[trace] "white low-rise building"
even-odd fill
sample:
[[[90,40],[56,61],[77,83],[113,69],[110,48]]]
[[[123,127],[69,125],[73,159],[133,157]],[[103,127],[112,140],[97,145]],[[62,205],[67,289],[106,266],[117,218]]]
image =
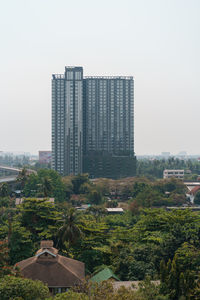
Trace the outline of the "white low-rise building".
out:
[[[118,208],[106,208],[106,211],[109,213],[123,213],[124,212],[123,208],[122,208],[116,207]]]
[[[173,177],[181,179],[185,178],[184,177],[184,170],[179,169],[181,170],[169,169],[165,169],[163,172],[163,177],[164,179]]]

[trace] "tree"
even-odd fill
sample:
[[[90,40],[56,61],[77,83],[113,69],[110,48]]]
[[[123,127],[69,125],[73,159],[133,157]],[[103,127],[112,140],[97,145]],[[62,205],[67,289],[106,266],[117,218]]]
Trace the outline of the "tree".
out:
[[[63,247],[65,242],[69,242],[69,244],[70,246],[76,242],[79,237],[80,239],[81,233],[81,231],[77,225],[77,217],[74,208],[70,208],[62,221],[63,223],[63,225],[59,228],[57,236],[58,238],[58,244],[62,250]]]
[[[148,184],[144,182],[135,182],[133,186],[133,190],[131,196],[134,198],[140,193],[144,191],[148,186]]]
[[[144,207],[149,207],[147,208],[154,206],[157,201],[160,200],[161,200],[161,198],[160,194],[156,191],[151,188],[153,187],[147,186],[142,192],[138,193],[135,199],[135,200],[139,206]]]
[[[17,179],[20,183],[22,191],[23,190],[28,179],[28,173],[26,169],[27,168],[23,168],[18,175]]]
[[[60,216],[59,212],[55,209],[55,205],[47,200],[49,199],[26,198],[19,208],[20,212],[19,219],[21,226],[26,228],[31,232],[32,236],[31,238],[33,242],[39,241],[42,239],[52,239],[55,235],[57,230],[56,221],[60,220]]]
[[[195,273],[189,270],[185,270],[185,273],[181,272],[176,256],[175,255],[172,261],[172,263],[169,259],[167,266],[163,263],[162,262],[161,277],[161,285],[160,290],[162,294],[169,295],[169,300],[176,300],[181,299],[179,298],[183,296],[186,297],[184,298],[189,300],[196,287],[197,284],[195,280]]]
[[[9,187],[7,183],[4,183],[0,185],[0,197],[5,197],[9,196],[10,192],[10,191]]]
[[[185,242],[176,250],[175,254],[177,263],[179,266],[180,271],[184,273],[187,270],[194,271],[198,274],[200,262],[200,250],[192,244],[188,243],[189,242]]]
[[[102,195],[106,195],[107,193],[107,196],[110,192],[110,180],[106,178],[99,178],[95,180],[95,183],[94,183],[98,190],[101,191]]]
[[[97,190],[96,189],[92,189],[88,195],[88,199],[91,204],[93,204],[98,205],[102,203],[103,197],[102,199],[102,194]]]
[[[8,274],[11,274],[11,269],[9,265],[9,254],[8,256],[9,251],[8,247],[8,243],[5,239],[4,241],[0,241],[0,278]]]
[[[112,201],[107,201],[106,203],[106,207],[109,208],[114,208],[118,207],[118,201],[116,200],[110,200]]]
[[[78,293],[71,290],[68,291],[68,292],[60,294],[58,294],[52,299],[55,300],[89,300],[88,296],[86,294],[82,293]]]
[[[3,207],[9,207],[10,205],[10,198],[8,197],[0,197],[0,205],[1,209]]]
[[[16,212],[15,211],[12,207],[13,205],[13,200],[12,198],[8,198],[8,204],[6,208],[2,208],[0,216],[0,221],[1,225],[7,226],[6,227],[6,233],[4,229],[4,236],[1,236],[0,238],[3,238],[1,237],[8,239],[8,243],[10,242],[10,238],[12,234],[12,226],[13,218]]]
[[[44,180],[43,178],[47,177],[50,179],[47,181],[51,181],[52,190],[51,193],[52,197],[54,197],[56,202],[64,202],[66,199],[66,195],[65,186],[62,180],[62,179],[61,175],[56,172],[57,171],[45,169],[42,169],[38,171],[38,183],[40,184]],[[49,182],[48,183],[49,185]]]
[[[139,206],[136,200],[135,200],[131,202],[129,206],[129,209],[133,215],[135,215],[139,214]]]
[[[194,204],[200,205],[200,189],[196,194],[194,200]]]
[[[139,283],[139,289],[137,293],[142,296],[147,300],[167,300],[169,299],[165,297],[165,298],[160,295],[159,290],[159,285],[155,285],[155,284],[151,282],[151,280],[150,276],[146,276],[146,277],[143,281]]]
[[[150,281],[150,278],[146,278],[145,281],[140,283],[139,290],[131,289],[133,288],[126,288],[123,286],[115,290],[111,281],[104,281],[100,283],[84,282],[80,285],[74,288],[73,296],[76,294],[78,299],[78,295],[87,295],[89,300],[103,300],[101,299],[108,300],[170,300],[164,296],[159,293],[159,286],[157,286]],[[74,298],[62,298],[62,295],[58,295],[58,299],[76,299]],[[68,294],[66,292],[63,296]]]
[[[56,171],[47,169],[40,169],[37,174],[31,174],[28,179],[25,185],[24,189],[24,193],[25,197],[38,197],[38,195],[46,197],[47,196],[51,196],[55,198],[56,202],[61,202],[65,201],[67,193],[66,193],[65,189],[65,185],[61,177]]]
[[[23,192],[24,196],[27,197],[35,197],[37,196],[39,180],[38,175],[34,174],[30,174],[30,175],[27,180],[24,187]]]
[[[73,187],[72,180],[72,176],[67,176],[65,177],[64,178],[63,176],[62,181],[64,185],[66,196],[67,199],[69,199],[71,195],[72,193],[73,195]]]
[[[48,197],[52,196],[53,187],[51,178],[50,178],[46,176],[42,178],[40,186],[41,193],[43,197]]]
[[[91,183],[90,182],[86,182],[81,185],[79,190],[80,194],[88,194],[90,192],[91,188]]]
[[[100,223],[100,218],[103,216],[105,216],[106,212],[105,208],[101,206],[93,205],[88,208],[88,212],[89,212],[93,215],[95,216],[97,222],[98,220]]]
[[[80,193],[80,189],[81,187],[84,183],[88,183],[89,181],[88,174],[78,174],[78,175],[73,177],[72,182],[73,186],[73,190],[74,194],[78,194]]]
[[[37,280],[34,280],[17,277],[11,276],[4,276],[0,281],[0,299],[3,300],[17,299],[28,300],[45,300],[49,295],[49,291],[47,286],[46,286],[41,282]]]
[[[30,231],[26,229],[27,228],[21,226],[20,222],[15,221],[12,225],[12,234],[10,238],[9,247],[10,251],[9,252],[10,261],[11,265],[13,265],[18,262],[34,255],[34,250],[35,250],[33,242],[31,239],[32,237]]]

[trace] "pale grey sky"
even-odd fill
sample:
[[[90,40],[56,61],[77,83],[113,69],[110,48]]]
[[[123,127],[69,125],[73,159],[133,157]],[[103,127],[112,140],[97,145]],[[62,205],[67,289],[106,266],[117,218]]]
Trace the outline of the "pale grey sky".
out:
[[[133,75],[135,79],[135,151],[137,155],[159,153],[163,151],[174,153],[184,150],[192,154],[200,153],[200,141],[199,136],[200,116],[200,0],[47,0],[0,0],[0,118],[0,150],[9,151],[24,151],[35,153],[39,150],[47,150],[51,148],[51,73],[63,73],[65,65],[79,65],[84,67],[84,75]]]

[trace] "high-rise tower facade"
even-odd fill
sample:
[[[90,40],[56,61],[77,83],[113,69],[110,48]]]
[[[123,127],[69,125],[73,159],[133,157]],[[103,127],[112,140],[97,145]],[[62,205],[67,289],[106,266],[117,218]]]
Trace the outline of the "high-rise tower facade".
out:
[[[64,75],[54,74],[52,80],[52,168],[59,172],[61,175],[77,174],[82,172],[82,112],[83,90],[83,71],[82,67],[66,67]]]
[[[93,177],[108,177],[115,178],[134,175],[135,168],[134,145],[134,84],[133,77],[115,76],[99,77],[84,77],[83,120],[83,129],[83,169]]]
[[[134,127],[133,120],[134,116],[133,89],[133,77],[84,77],[84,97],[83,101],[84,107],[84,144],[84,152],[93,151],[107,151],[114,154],[124,153],[128,151],[134,153]]]
[[[83,77],[83,69],[80,67],[65,67],[65,75],[53,75],[52,84],[52,168],[64,175],[75,174],[85,172],[89,173],[91,177],[108,177],[115,178],[135,175],[134,138],[134,84],[133,77]]]

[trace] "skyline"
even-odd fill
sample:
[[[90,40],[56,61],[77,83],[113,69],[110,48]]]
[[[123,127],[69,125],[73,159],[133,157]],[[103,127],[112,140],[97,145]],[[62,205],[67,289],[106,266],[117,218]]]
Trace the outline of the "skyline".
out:
[[[200,25],[199,14],[200,4],[199,0],[186,1],[176,0],[162,1],[158,0],[124,1],[102,1],[100,6],[97,1],[86,0],[83,4],[80,0],[72,2],[60,0],[56,2],[50,0],[38,1],[12,0],[2,3],[0,15],[2,43],[1,52],[1,65],[0,78],[1,82],[0,97],[1,101],[0,118],[0,151],[17,151],[28,152],[36,154],[38,150],[51,150],[51,73],[62,73],[63,65],[83,65],[86,76],[90,74],[99,75],[117,75],[134,76],[135,86],[135,155],[152,154],[159,154],[165,151],[173,153],[185,151],[189,154],[200,154],[200,142],[197,137],[197,131],[199,127],[200,66],[199,52],[200,48],[199,29]]]

